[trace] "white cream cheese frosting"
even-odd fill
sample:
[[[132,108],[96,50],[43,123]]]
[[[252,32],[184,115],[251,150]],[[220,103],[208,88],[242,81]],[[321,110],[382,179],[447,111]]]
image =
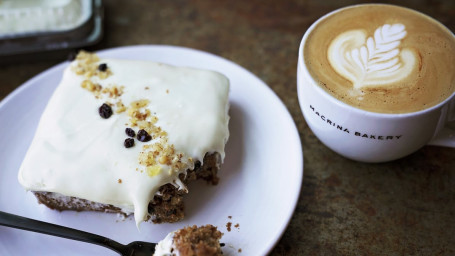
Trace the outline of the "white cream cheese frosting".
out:
[[[173,238],[174,240],[175,231],[174,231],[170,233],[162,240],[156,245],[155,250],[153,256],[178,256],[181,254],[180,253],[175,246],[174,243]]]
[[[133,212],[137,225],[148,217],[147,206],[162,185],[169,183],[184,189],[178,175],[193,167],[196,160],[202,161],[205,154],[218,152],[224,160],[224,146],[229,136],[228,125],[228,102],[229,80],[218,72],[182,67],[177,67],[153,62],[94,58],[91,66],[103,63],[107,65],[106,76],[94,75],[86,70],[81,73],[80,60],[73,61],[65,70],[61,81],[50,100],[42,116],[34,138],[19,171],[18,178],[22,186],[31,191],[46,191],[81,198],[95,202],[117,206],[127,212]],[[124,133],[127,127],[133,128],[137,134],[139,127],[132,126],[131,105],[138,101],[146,102],[135,113],[149,113],[144,121],[161,131],[160,135],[152,134],[153,139],[147,142],[142,142],[135,139],[135,146],[128,148],[124,147],[124,140],[129,137]],[[165,163],[158,157],[152,166],[140,162],[140,155],[147,155],[148,150],[163,141],[170,147],[172,160]],[[104,102],[112,105],[113,115],[106,119],[101,117],[97,110]],[[95,93],[87,89],[88,85],[95,85],[108,91]],[[119,89],[120,93],[109,94],[109,87]]]

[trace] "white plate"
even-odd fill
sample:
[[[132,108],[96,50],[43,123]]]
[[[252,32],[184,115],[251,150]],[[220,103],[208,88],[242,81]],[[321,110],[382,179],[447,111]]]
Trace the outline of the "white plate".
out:
[[[156,242],[162,239],[168,232],[190,225],[214,224],[224,233],[222,240],[227,245],[222,249],[226,255],[265,255],[270,251],[283,234],[297,204],[303,175],[303,156],[299,136],[293,120],[284,105],[268,86],[251,73],[235,63],[211,54],[191,49],[171,46],[134,46],[112,49],[99,52],[99,56],[120,58],[151,60],[181,66],[188,66],[219,71],[227,76],[231,81],[230,102],[230,137],[226,147],[226,157],[220,173],[220,183],[216,186],[207,185],[203,182],[197,182],[189,186],[190,193],[185,197],[186,217],[180,223],[166,224],[142,223],[138,232],[132,217],[122,220],[114,214],[87,212],[55,211],[38,204],[32,193],[25,191],[17,182],[17,171],[34,134],[40,116],[51,94],[61,79],[61,75],[68,62],[56,66],[34,77],[17,89],[0,103],[0,211],[3,211],[99,234],[124,243],[139,240]],[[93,245],[0,226],[0,255],[118,255],[106,249]],[[228,232],[225,225],[232,221],[232,230]],[[233,227],[238,223],[239,227]]]

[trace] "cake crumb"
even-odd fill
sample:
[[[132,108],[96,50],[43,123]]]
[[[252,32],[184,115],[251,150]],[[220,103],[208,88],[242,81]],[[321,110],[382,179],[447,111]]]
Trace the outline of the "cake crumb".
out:
[[[234,225],[235,228],[239,229],[240,226],[238,222],[237,224]]]
[[[240,249],[239,247],[238,252],[241,253],[242,251],[241,247]]]
[[[215,226],[209,225],[198,227],[194,225],[182,229],[175,232],[174,236],[173,241],[174,246],[179,255],[190,255],[219,256],[223,255],[219,241],[223,234],[217,230]]]
[[[122,183],[122,179],[118,179],[118,183],[121,184]]]
[[[232,216],[228,216],[229,219],[232,219]]]
[[[230,222],[229,221],[226,225],[227,231],[230,232],[231,230],[232,223]]]

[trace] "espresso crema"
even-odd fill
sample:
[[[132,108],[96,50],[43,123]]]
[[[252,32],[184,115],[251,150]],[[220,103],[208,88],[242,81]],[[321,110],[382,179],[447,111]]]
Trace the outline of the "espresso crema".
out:
[[[303,53],[304,61],[311,75],[320,86],[341,101],[364,110],[382,113],[407,113],[422,110],[435,105],[449,97],[455,91],[455,37],[447,28],[430,18],[415,11],[397,6],[376,4],[354,6],[340,10],[322,19],[309,34],[304,46]]]

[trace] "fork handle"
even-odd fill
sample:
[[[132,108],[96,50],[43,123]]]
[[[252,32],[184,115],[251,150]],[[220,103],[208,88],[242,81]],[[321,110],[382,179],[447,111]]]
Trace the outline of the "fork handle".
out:
[[[15,228],[36,232],[59,237],[80,241],[94,244],[98,245],[103,246],[116,252],[120,254],[124,253],[126,249],[124,245],[117,242],[108,238],[98,235],[54,224],[32,219],[27,218],[15,215],[0,211],[0,225]]]

